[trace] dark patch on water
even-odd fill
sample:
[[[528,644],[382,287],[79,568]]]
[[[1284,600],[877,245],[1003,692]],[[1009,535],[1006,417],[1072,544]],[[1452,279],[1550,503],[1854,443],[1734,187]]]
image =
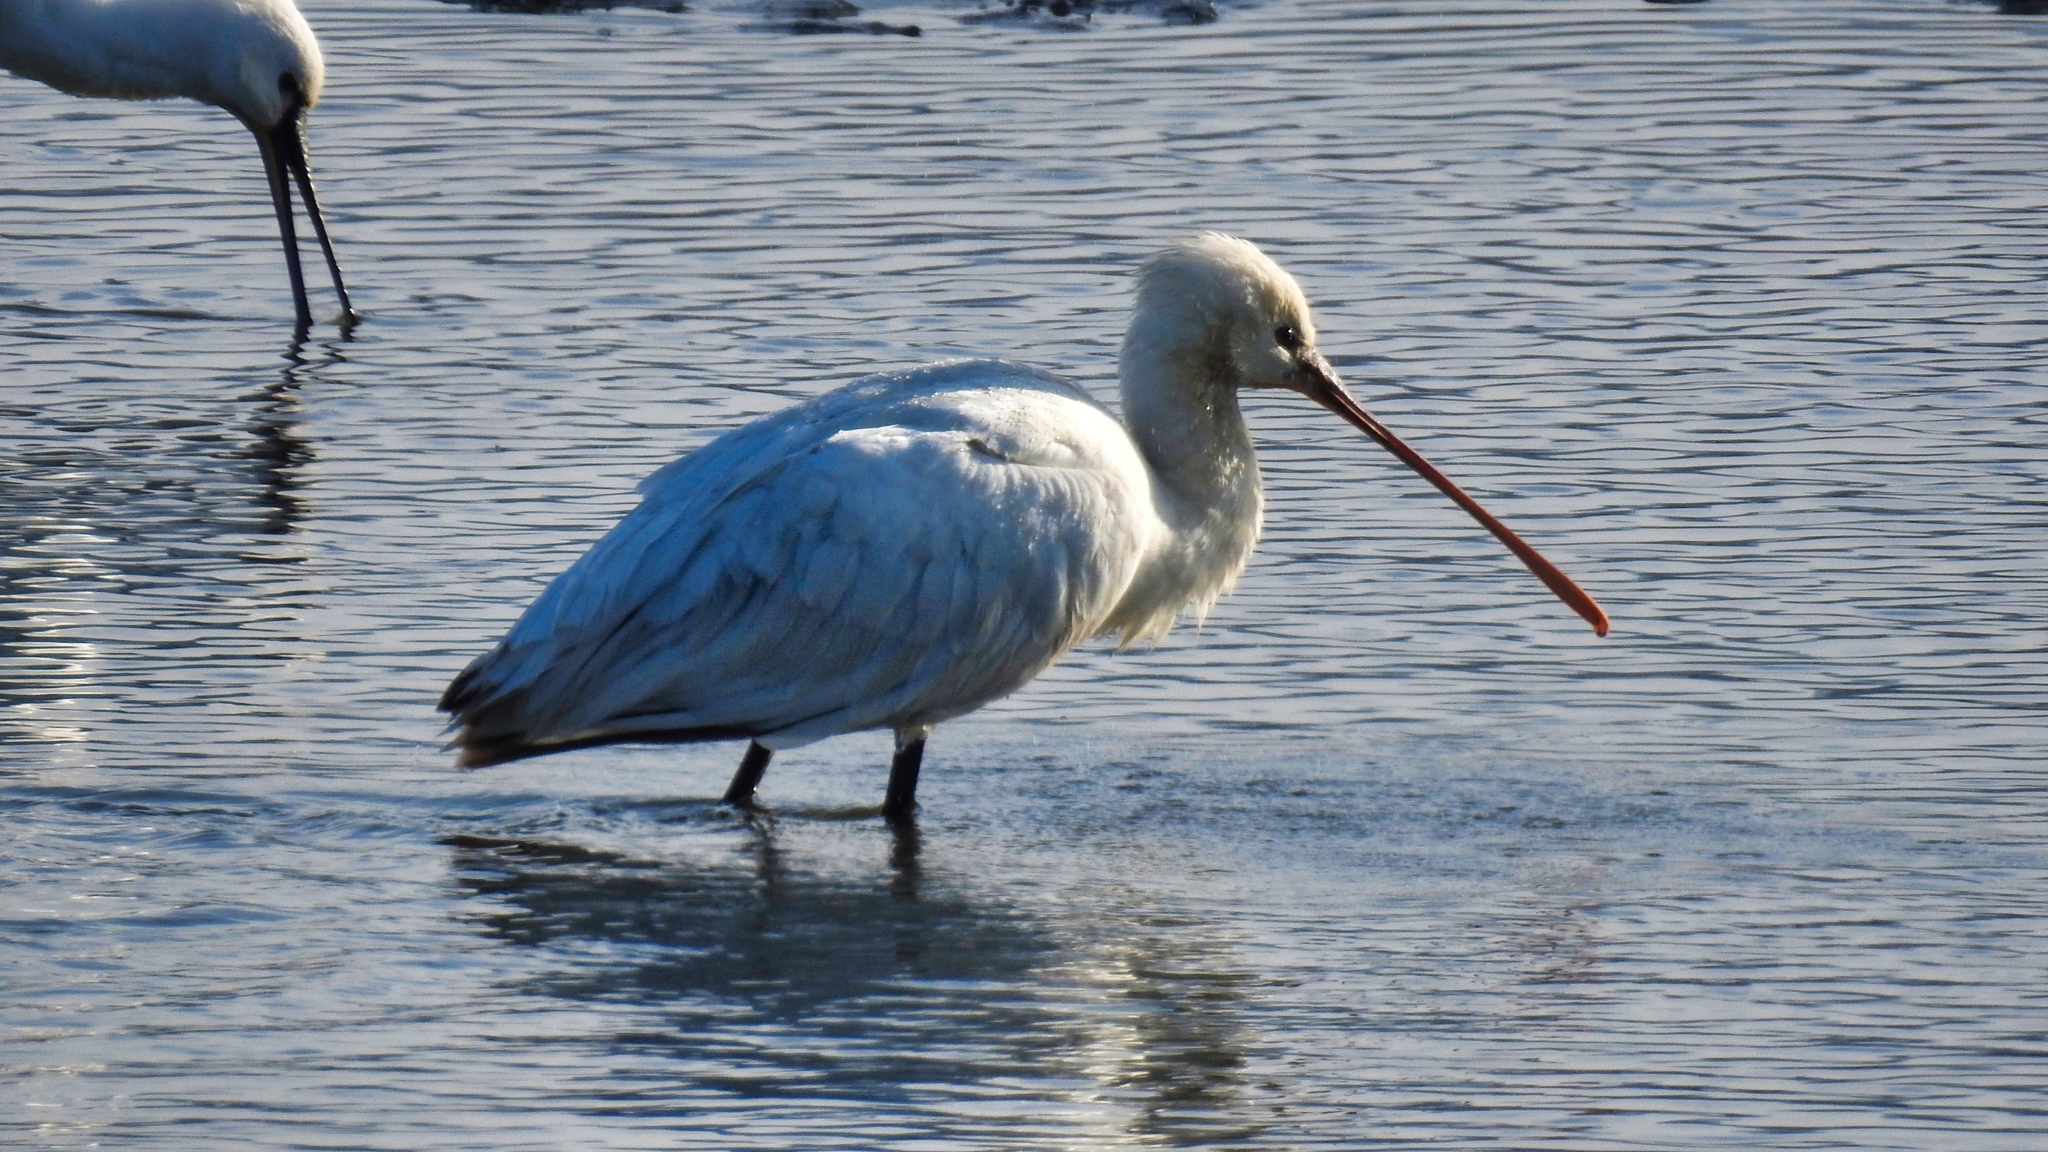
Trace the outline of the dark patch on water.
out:
[[[1026,23],[1040,28],[1076,30],[1086,28],[1097,13],[1148,14],[1174,25],[1196,25],[1216,22],[1219,13],[1211,0],[1007,0],[999,6],[960,17],[965,24],[999,21]],[[766,19],[746,27],[803,35],[857,33],[919,37],[923,31],[917,24],[894,24],[878,20],[855,21],[863,9],[847,0],[764,0],[755,9]],[[442,0],[481,11],[522,14],[573,13],[631,8],[682,14],[696,10],[680,0]],[[940,10],[954,5],[939,3]]]
[[[683,0],[442,0],[447,3],[460,4],[478,11],[521,14],[577,13],[589,11],[608,11],[618,9],[639,9],[669,13],[684,13],[694,10]]]
[[[1218,12],[1211,0],[1008,0],[1002,4],[962,18],[964,23],[1024,23],[1035,27],[1064,30],[1079,30],[1087,27],[1096,14],[1126,13],[1148,14],[1174,25],[1198,25],[1212,23],[1218,19]]]

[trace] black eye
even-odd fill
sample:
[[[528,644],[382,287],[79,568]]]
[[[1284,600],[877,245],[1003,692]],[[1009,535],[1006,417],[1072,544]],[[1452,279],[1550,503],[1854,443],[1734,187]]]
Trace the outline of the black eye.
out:
[[[1294,326],[1282,324],[1276,328],[1274,334],[1275,342],[1282,348],[1290,352],[1299,351],[1302,342],[1300,334]]]
[[[281,92],[292,95],[300,94],[301,89],[297,79],[291,72],[284,72],[279,75],[277,83]]]

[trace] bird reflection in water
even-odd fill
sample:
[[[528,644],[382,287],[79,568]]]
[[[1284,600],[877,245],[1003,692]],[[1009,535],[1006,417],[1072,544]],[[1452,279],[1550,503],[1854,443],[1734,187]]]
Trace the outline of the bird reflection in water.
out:
[[[296,472],[313,460],[312,447],[295,430],[301,414],[295,368],[288,368],[278,379],[243,399],[258,406],[248,425],[253,438],[241,454],[250,464],[260,487],[256,498],[261,515],[259,531],[267,535],[284,535],[293,532],[306,516],[306,508],[295,492],[301,486]]]
[[[892,848],[889,860],[893,875],[889,887],[892,896],[899,900],[912,901],[918,899],[921,874],[919,858],[922,850],[921,834],[914,818],[891,823]]]
[[[304,410],[300,394],[304,383],[347,361],[338,344],[351,338],[345,333],[340,341],[319,344],[317,354],[308,356],[305,338],[295,337],[282,355],[287,363],[274,380],[242,399],[256,407],[248,423],[252,439],[238,455],[249,462],[260,487],[256,496],[260,517],[258,532],[268,535],[287,535],[296,532],[307,516],[307,507],[297,493],[302,488],[301,471],[316,458],[311,443],[297,432]]]
[[[1209,921],[1148,908],[1145,893],[1090,882],[1054,898],[1035,883],[1015,897],[962,876],[952,855],[939,858],[913,822],[887,832],[868,823],[802,814],[741,816],[693,804],[664,811],[645,804],[601,815],[680,831],[645,849],[590,848],[562,839],[464,833],[444,838],[458,884],[475,900],[464,914],[487,935],[546,954],[512,990],[543,999],[613,1006],[591,1041],[660,1061],[683,1078],[670,1086],[676,1107],[705,1094],[786,1103],[817,1098],[888,1103],[889,1125],[951,1115],[947,1101],[984,1101],[987,1084],[1034,1097],[1016,1123],[1110,1125],[1102,1140],[1178,1144],[1242,1138],[1270,1127],[1281,1090],[1247,1075],[1248,1025],[1260,981]],[[862,867],[833,852],[850,836],[865,860],[887,835],[887,868]]]
[[[640,946],[629,965],[562,976],[547,991],[577,996],[734,997],[774,1016],[798,1014],[822,1004],[880,994],[905,981],[1020,979],[1041,964],[1050,946],[1047,935],[1016,909],[980,903],[952,890],[928,894],[920,860],[922,843],[913,824],[891,832],[887,875],[828,873],[790,862],[773,814],[711,816],[726,825],[714,838],[725,850],[712,859],[666,860],[542,840],[466,834],[448,837],[455,872],[464,889],[493,903],[475,921],[504,940],[531,945],[592,940]]]
[[[1205,1147],[1253,1139],[1268,1131],[1284,1098],[1280,1084],[1255,1082],[1248,1072],[1248,1018],[1260,1010],[1252,1000],[1262,977],[1244,965],[1232,944],[1218,937],[1214,925],[1195,917],[1145,912],[1130,909],[1132,929],[1124,939],[1107,943],[1079,983],[1101,997],[1105,1012],[1088,1044],[1089,1070],[1113,1098],[1123,1097],[1135,1108],[1126,1129],[1142,1143]]]

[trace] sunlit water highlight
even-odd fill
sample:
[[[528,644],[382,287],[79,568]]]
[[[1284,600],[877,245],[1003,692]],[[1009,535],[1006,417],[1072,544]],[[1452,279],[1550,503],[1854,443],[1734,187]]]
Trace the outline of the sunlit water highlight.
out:
[[[308,5],[332,71],[313,129],[314,165],[366,325],[281,360],[291,310],[247,133],[213,110],[80,101],[0,77],[0,933],[6,1141],[30,1147],[689,1148],[2040,1148],[2048,1137],[2048,890],[2041,781],[2048,713],[2048,239],[2048,24],[1973,4],[1239,5],[1194,28],[1146,11],[1059,20],[893,5],[859,13],[923,35],[788,36],[758,7],[524,15],[370,0]],[[603,749],[460,775],[438,745],[438,689],[627,506],[638,478],[721,429],[864,372],[958,354],[1014,356],[1108,389],[1132,265],[1167,238],[1208,225],[1256,238],[1305,282],[1334,360],[1373,409],[1604,599],[1617,634],[1598,642],[1465,518],[1355,433],[1298,401],[1253,404],[1270,490],[1267,542],[1236,596],[1150,652],[1089,651],[933,741],[914,838],[851,810],[879,801],[887,740],[850,737],[779,758],[763,791],[776,816],[751,828],[712,807],[738,748]]]

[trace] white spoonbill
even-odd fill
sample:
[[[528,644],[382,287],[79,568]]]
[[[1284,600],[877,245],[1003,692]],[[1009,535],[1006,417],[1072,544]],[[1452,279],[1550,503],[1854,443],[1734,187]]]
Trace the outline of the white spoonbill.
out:
[[[344,328],[356,321],[315,194],[305,144],[305,117],[320,97],[324,81],[324,60],[312,31],[291,0],[0,0],[0,68],[75,95],[140,100],[186,97],[227,110],[256,136],[278,220],[301,334],[313,324],[292,218],[291,181],[295,178],[339,298]]]
[[[1363,410],[1318,352],[1308,303],[1295,280],[1249,242],[1212,232],[1177,243],[1143,264],[1119,368],[1123,423],[1073,383],[1004,361],[959,361],[868,377],[730,432],[650,476],[638,507],[547,588],[494,650],[470,663],[442,696],[464,767],[611,742],[752,740],[723,800],[747,808],[773,752],[853,730],[892,728],[897,742],[883,812],[893,821],[910,815],[925,741],[933,726],[1012,693],[1081,641],[1108,633],[1127,643],[1165,633],[1183,609],[1204,609],[1233,584],[1251,553],[1261,524],[1261,479],[1236,394],[1243,388],[1290,388],[1322,404],[1388,448],[1471,513],[1603,636],[1608,622],[1595,601]]]

